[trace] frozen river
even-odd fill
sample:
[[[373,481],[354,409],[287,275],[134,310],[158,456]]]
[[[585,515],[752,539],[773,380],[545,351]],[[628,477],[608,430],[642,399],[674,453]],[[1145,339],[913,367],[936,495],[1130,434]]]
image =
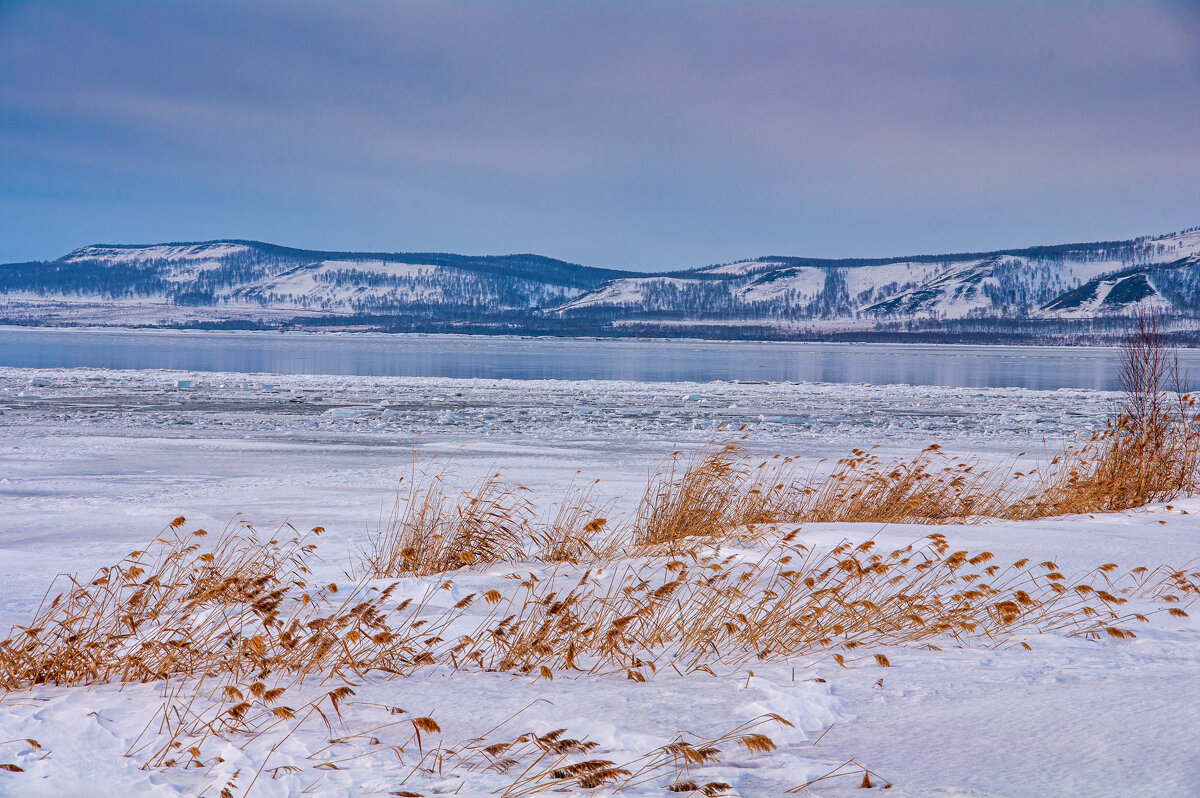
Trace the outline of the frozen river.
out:
[[[1069,388],[1115,390],[1119,350],[1099,347],[1038,347],[890,344],[735,342],[687,340],[613,340],[417,335],[58,329],[0,328],[0,366],[27,368],[97,368],[131,370],[162,369],[208,372],[541,380],[618,380],[640,382],[684,382],[737,381],[897,384],[957,387],[1024,388],[1042,390]],[[1200,351],[1185,350],[1180,359],[1194,373],[1200,372]]]

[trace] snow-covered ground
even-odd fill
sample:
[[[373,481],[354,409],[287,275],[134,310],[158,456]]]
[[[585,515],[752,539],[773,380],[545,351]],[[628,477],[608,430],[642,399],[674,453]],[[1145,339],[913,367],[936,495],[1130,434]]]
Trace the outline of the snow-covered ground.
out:
[[[812,384],[662,383],[471,380],[8,368],[0,377],[0,629],[29,619],[55,573],[89,574],[149,540],[178,514],[188,528],[219,529],[237,513],[258,528],[325,526],[314,580],[345,582],[354,553],[391,507],[399,481],[417,464],[452,467],[451,485],[465,487],[498,468],[548,510],[570,481],[595,478],[615,517],[632,512],[649,474],[670,452],[738,434],[752,451],[820,459],[879,444],[884,454],[910,454],[933,442],[993,464],[1023,451],[1035,459],[1102,423],[1116,396],[1098,392]],[[432,669],[403,679],[356,682],[356,700],[403,707],[409,717],[431,715],[448,747],[485,732],[517,713],[497,734],[562,729],[600,744],[592,755],[622,764],[669,742],[681,731],[712,738],[767,712],[794,723],[761,728],[780,748],[754,757],[738,745],[723,745],[723,762],[697,773],[745,796],[776,796],[854,759],[891,782],[894,795],[1200,795],[1200,622],[1159,613],[1124,642],[1032,634],[999,646],[888,647],[886,670],[865,654],[840,667],[825,655],[683,676],[662,670],[642,684],[621,675],[543,678],[502,673]],[[211,770],[141,770],[145,756],[124,756],[161,702],[161,684],[134,687],[36,688],[0,700],[0,752],[0,763],[18,764],[24,772],[0,772],[0,795],[216,794],[239,767],[236,795],[246,788],[267,749],[222,749],[225,762]],[[1053,560],[1067,576],[1113,561],[1124,568],[1200,564],[1200,499],[1114,515],[940,527],[954,549],[993,552],[998,560]],[[454,770],[401,782],[413,766],[372,755],[330,770],[305,757],[329,742],[319,723],[286,741],[268,765],[304,764],[302,773],[258,778],[253,792],[264,795],[488,794],[513,778]],[[901,547],[933,531],[930,527],[837,524],[803,527],[802,540],[819,549],[874,538],[881,549]],[[453,575],[454,586],[434,602],[452,604],[467,593],[510,584],[508,574],[545,574],[546,566],[532,562]],[[860,773],[809,787],[811,795],[859,794]],[[361,730],[378,721],[365,704],[347,709],[347,723]],[[661,782],[650,782],[624,794],[665,795]],[[418,594],[441,580],[409,580],[403,594]]]

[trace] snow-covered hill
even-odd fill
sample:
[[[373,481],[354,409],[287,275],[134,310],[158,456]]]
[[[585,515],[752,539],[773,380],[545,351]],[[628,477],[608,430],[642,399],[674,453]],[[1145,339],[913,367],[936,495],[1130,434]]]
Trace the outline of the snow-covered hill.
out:
[[[176,323],[194,320],[264,320],[278,323],[297,316],[342,318],[389,315],[439,319],[532,310],[562,302],[626,272],[590,268],[533,255],[474,257],[435,253],[340,253],[299,250],[248,241],[220,241],[203,243],[144,246],[88,246],[54,261],[0,266],[0,313],[20,320],[104,323],[115,311],[121,323]]]
[[[1123,275],[1128,282],[1132,270],[1150,270],[1172,286],[1164,292],[1151,288],[1158,311],[1192,313],[1200,306],[1200,270],[1194,258],[1200,251],[1200,231],[1190,232],[1132,241],[1046,247],[991,253],[864,261],[824,261],[811,259],[765,258],[652,278],[627,278],[610,282],[554,308],[553,313],[598,315],[606,312],[626,318],[669,313],[676,318],[686,315],[734,320],[770,319],[783,321],[838,320],[866,323],[902,320],[1012,319],[1052,317],[1056,302],[1084,286],[1110,275]],[[1071,303],[1072,317],[1121,314],[1134,307],[1128,302]]]
[[[591,268],[534,255],[480,257],[433,253],[316,252],[247,241],[222,241],[142,246],[88,246],[53,261],[0,265],[0,321],[37,324],[371,326],[384,329],[493,331],[568,334],[602,334],[719,328],[736,337],[792,335],[801,330],[908,330],[955,323],[1004,327],[1021,322],[1066,324],[1118,318],[1141,306],[1178,319],[1200,319],[1200,230],[1157,237],[982,253],[862,260],[830,260],[773,256],[680,272],[649,274]]]
[[[1100,276],[1057,298],[1039,310],[1040,316],[1065,318],[1127,313],[1138,307],[1160,313],[1200,310],[1200,256],[1191,255],[1168,263],[1159,263],[1137,266]]]

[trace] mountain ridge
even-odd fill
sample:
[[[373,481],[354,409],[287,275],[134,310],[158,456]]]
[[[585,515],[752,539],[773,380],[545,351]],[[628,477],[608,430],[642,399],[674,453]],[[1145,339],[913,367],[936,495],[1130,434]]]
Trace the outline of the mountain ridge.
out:
[[[126,326],[202,326],[293,327],[584,335],[675,335],[699,331],[720,337],[794,338],[863,335],[964,334],[987,338],[1037,330],[1070,338],[1110,328],[1138,308],[1152,310],[1183,331],[1200,329],[1200,227],[1175,233],[1124,240],[1036,246],[991,251],[877,258],[822,258],[767,256],[682,270],[647,272],[591,267],[537,254],[463,255],[454,253],[323,251],[237,238],[155,244],[93,244],[51,260],[0,265],[0,321],[19,324],[110,324]]]

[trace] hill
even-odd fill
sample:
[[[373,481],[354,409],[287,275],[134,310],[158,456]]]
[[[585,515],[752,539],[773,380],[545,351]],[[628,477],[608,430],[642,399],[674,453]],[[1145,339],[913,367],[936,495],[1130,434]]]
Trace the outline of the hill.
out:
[[[278,328],[289,327],[580,335],[692,335],[739,338],[915,337],[930,340],[1098,339],[1123,326],[1123,319],[1138,308],[1152,309],[1184,337],[1200,328],[1200,229],[1156,237],[986,252],[873,259],[820,259],[772,256],[658,275],[594,268],[536,255],[472,256],[442,253],[315,252],[242,239],[149,245],[97,245],[84,247],[55,260],[0,265],[0,322],[25,324]]]

